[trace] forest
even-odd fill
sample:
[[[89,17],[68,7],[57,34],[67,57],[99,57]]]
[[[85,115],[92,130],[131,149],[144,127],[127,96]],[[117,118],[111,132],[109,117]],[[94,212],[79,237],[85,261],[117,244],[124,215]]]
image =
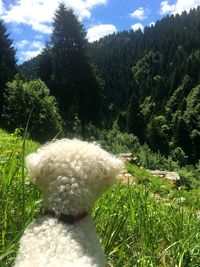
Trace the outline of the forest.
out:
[[[137,138],[141,145],[147,145],[152,151],[160,153],[166,157],[170,156],[174,159],[180,159],[181,164],[196,164],[200,157],[200,7],[181,14],[167,16],[154,25],[146,27],[143,32],[140,30],[119,32],[105,37],[93,43],[88,43],[84,27],[72,10],[61,3],[52,21],[53,31],[51,37],[41,54],[21,65],[17,65],[16,55],[10,38],[3,21],[0,21],[0,108],[1,114],[0,127],[11,131],[25,129],[28,122],[28,130],[31,137],[42,142],[49,140],[60,134],[60,136],[77,131],[84,137],[93,134],[95,138],[100,131],[108,131],[114,127],[123,134],[131,134]]]
[[[105,90],[110,113],[110,117],[116,119],[121,130],[134,133],[143,142],[147,142],[151,149],[166,154],[180,148],[191,162],[198,160],[200,155],[200,86],[199,88],[200,76],[200,7],[195,10],[191,10],[189,14],[183,11],[182,15],[168,16],[155,24],[155,26],[147,27],[143,31],[132,32],[134,31],[119,33],[115,35],[106,37],[98,42],[92,44],[90,50],[91,58],[98,67],[98,69],[105,82]]]

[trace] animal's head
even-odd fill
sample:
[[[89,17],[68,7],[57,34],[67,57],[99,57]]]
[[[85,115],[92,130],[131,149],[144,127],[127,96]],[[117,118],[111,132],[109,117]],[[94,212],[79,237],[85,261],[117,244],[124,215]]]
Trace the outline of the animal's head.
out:
[[[74,139],[75,140],[62,139],[43,146],[37,152],[32,154],[27,157],[26,162],[29,176],[33,183],[34,183],[40,187],[44,194],[44,205],[49,208],[63,212],[72,213],[87,211],[101,194],[104,191],[114,182],[115,178],[119,173],[123,166],[122,161],[116,158],[98,146],[97,144],[85,142]]]

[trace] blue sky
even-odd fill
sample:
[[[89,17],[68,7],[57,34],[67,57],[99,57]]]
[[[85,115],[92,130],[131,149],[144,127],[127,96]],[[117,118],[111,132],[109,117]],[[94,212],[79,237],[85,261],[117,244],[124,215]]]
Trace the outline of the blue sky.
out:
[[[188,11],[192,8],[196,7],[200,4],[200,0],[123,0],[61,0],[67,5],[72,7],[77,15],[84,25],[87,32],[87,37],[90,42],[97,40],[101,37],[114,32],[131,29],[136,30],[139,28],[143,29],[146,25],[154,24],[155,22],[168,14],[173,14],[180,13],[185,10]],[[0,0],[0,15],[6,24],[9,33],[14,42],[14,45],[17,50],[18,63],[21,63],[39,54],[42,50],[52,31],[51,22],[55,11],[60,0]]]

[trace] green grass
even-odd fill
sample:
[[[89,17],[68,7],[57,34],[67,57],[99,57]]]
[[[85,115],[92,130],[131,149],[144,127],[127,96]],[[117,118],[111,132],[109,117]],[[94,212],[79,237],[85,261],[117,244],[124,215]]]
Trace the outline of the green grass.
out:
[[[116,267],[132,267],[136,266],[147,267],[200,267],[200,220],[195,213],[199,206],[199,187],[197,186],[189,191],[183,189],[177,190],[172,184],[152,176],[145,170],[129,164],[127,167],[128,171],[132,173],[135,178],[136,182],[135,186],[118,182],[112,189],[108,190],[96,204],[93,210],[93,214],[102,244],[110,262]],[[0,129],[0,201],[1,205],[0,214],[0,267],[10,267],[16,255],[19,239],[24,229],[32,220],[41,208],[41,197],[40,193],[26,178],[26,172],[24,168],[24,156],[29,153],[37,149],[38,144],[28,140],[26,141],[14,135],[9,135]],[[177,201],[182,197],[184,201]]]
[[[185,209],[181,206],[170,204],[162,203],[153,198],[151,192],[146,185],[139,185],[133,188],[131,185],[118,184],[114,188],[106,193],[102,199],[98,202],[94,212],[96,215],[97,228],[100,233],[105,250],[114,266],[125,266],[129,267],[136,266],[183,266],[187,267],[191,266],[200,267],[200,220],[193,214],[193,210],[189,209]]]
[[[25,155],[35,150],[39,145],[31,141],[27,141],[24,147],[25,141],[14,134],[9,135],[0,129],[0,201],[1,205],[0,214],[0,267],[10,266],[16,251],[17,242],[26,225],[31,221],[38,209],[38,204],[39,194],[38,190],[25,179],[26,173],[24,167],[24,159]]]
[[[192,182],[191,180],[190,185],[191,189],[189,191],[187,188],[184,184],[177,189],[174,183],[158,177],[152,176],[148,171],[143,168],[139,168],[138,166],[130,164],[127,164],[127,170],[134,176],[137,183],[138,184],[145,184],[149,191],[150,192],[157,195],[161,197],[161,200],[166,201],[170,201],[168,202],[174,203],[178,202],[178,199],[182,198],[182,203],[179,204],[181,204],[188,208],[196,210],[200,210],[200,181],[196,181]],[[183,170],[180,170],[179,173],[182,177],[183,173]],[[185,170],[184,173],[186,172]]]

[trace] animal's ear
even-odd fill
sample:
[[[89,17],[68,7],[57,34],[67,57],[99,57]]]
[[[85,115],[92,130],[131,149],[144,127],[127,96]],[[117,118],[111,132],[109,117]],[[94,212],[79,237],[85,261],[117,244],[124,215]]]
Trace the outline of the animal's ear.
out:
[[[37,179],[39,169],[38,166],[40,162],[40,158],[38,154],[39,153],[33,153],[29,155],[26,158],[26,165],[28,173],[28,177],[30,178],[33,183],[35,183]]]
[[[109,176],[117,176],[124,167],[124,165],[123,161],[117,158],[113,157],[111,157],[108,161],[107,159],[107,164],[106,168]]]
[[[122,160],[114,156],[106,151],[102,150],[102,153],[100,153],[96,160],[97,166],[96,170],[97,172],[97,176],[102,176],[102,178],[108,177],[114,180],[119,173],[123,170],[124,166],[124,164]]]

